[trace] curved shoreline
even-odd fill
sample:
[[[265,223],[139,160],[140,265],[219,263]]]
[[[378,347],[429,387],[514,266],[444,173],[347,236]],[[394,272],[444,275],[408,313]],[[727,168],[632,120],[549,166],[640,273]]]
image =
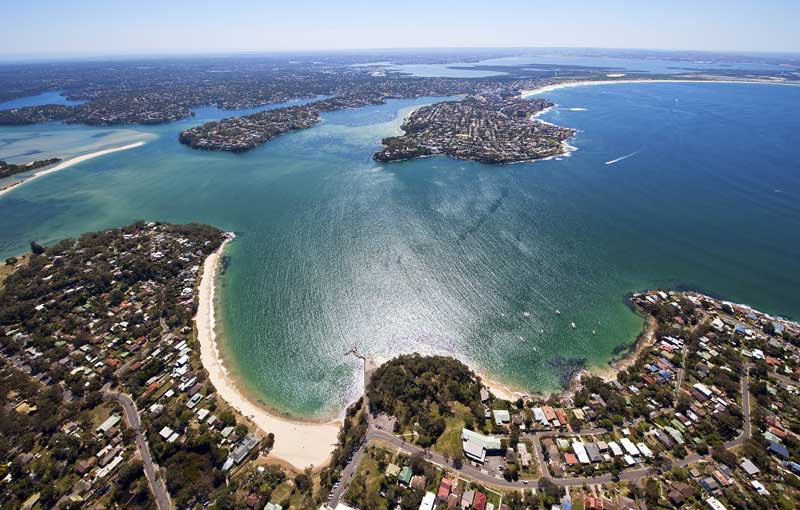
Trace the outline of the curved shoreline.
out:
[[[312,465],[317,469],[326,465],[338,441],[339,422],[318,423],[293,421],[283,417],[273,415],[247,397],[237,386],[235,381],[225,368],[216,338],[215,305],[215,283],[220,256],[229,241],[227,239],[218,249],[207,257],[204,263],[200,285],[198,310],[195,318],[200,346],[201,361],[218,395],[250,422],[266,434],[272,432],[275,436],[275,444],[270,454],[299,470]]]
[[[13,190],[18,188],[22,185],[35,179],[67,168],[88,160],[108,154],[139,147],[147,143],[143,141],[139,141],[130,144],[118,147],[106,149],[87,154],[81,155],[62,162],[51,168],[39,171],[14,183],[8,185],[0,190],[0,196]]]
[[[207,258],[201,280],[200,301],[197,318],[198,336],[201,348],[201,360],[220,396],[241,414],[265,433],[271,432],[276,435],[275,447],[271,454],[298,469],[312,463],[317,468],[325,464],[337,440],[338,422],[318,423],[298,421],[272,413],[243,390],[241,382],[237,387],[235,376],[226,371],[220,349],[221,345],[216,343],[214,299],[214,286],[219,259],[225,244]],[[617,372],[631,363],[646,345],[651,333],[647,321],[636,339],[631,339],[626,353],[620,357],[612,357],[601,364],[587,367],[576,375],[569,386],[553,393],[568,395],[576,379],[588,373],[606,379],[615,377]],[[715,83],[780,85],[797,86],[798,83],[732,80],[604,80],[602,81],[564,82],[522,92],[523,97],[557,89],[590,85],[603,85],[621,83]],[[473,369],[496,396],[512,401],[521,396],[532,396],[541,397],[541,393],[525,391],[511,383],[504,383],[478,370]]]
[[[731,84],[756,84],[771,85],[800,86],[800,82],[775,81],[748,79],[743,80],[721,79],[621,79],[617,80],[589,80],[567,81],[546,85],[532,89],[520,91],[520,97],[524,98],[564,88],[571,88],[585,86],[601,85],[624,84],[661,83],[686,83]]]

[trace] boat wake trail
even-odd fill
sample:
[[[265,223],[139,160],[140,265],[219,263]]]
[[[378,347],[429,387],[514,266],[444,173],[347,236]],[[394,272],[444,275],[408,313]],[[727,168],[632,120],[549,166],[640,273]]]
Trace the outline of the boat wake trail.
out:
[[[605,162],[606,165],[611,165],[626,159],[635,155],[639,153],[641,149],[636,151],[618,158],[610,160]]]

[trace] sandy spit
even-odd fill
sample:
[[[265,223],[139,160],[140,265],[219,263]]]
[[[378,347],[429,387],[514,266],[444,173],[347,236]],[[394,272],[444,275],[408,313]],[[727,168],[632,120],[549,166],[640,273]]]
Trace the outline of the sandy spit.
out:
[[[567,81],[539,87],[534,89],[521,91],[520,94],[523,98],[541,94],[560,89],[584,86],[632,83],[720,83],[743,84],[767,84],[793,86],[799,86],[800,82],[786,82],[770,80],[753,80],[699,79],[620,79],[616,80],[593,80]]]
[[[57,164],[54,167],[39,171],[28,177],[20,181],[10,184],[2,189],[0,189],[0,195],[7,193],[37,178],[68,168],[84,161],[112,153],[139,147],[145,144],[144,140],[126,145],[102,150],[72,158]]]

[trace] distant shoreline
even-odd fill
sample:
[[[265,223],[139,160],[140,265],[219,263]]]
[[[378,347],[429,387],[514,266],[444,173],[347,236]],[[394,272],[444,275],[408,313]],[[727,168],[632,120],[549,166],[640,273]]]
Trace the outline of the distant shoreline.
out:
[[[126,145],[118,147],[106,149],[75,157],[57,164],[54,167],[36,172],[32,175],[21,180],[10,184],[0,189],[0,196],[18,188],[22,185],[40,177],[62,170],[82,162],[102,156],[107,154],[139,147],[145,144],[144,140]]]
[[[328,464],[331,453],[337,444],[340,422],[334,421],[325,423],[296,421],[270,413],[265,406],[250,398],[237,386],[235,379],[225,367],[217,337],[215,292],[217,272],[221,255],[229,240],[226,240],[218,249],[206,258],[200,283],[198,312],[195,318],[200,347],[201,361],[218,395],[252,424],[266,434],[272,432],[275,436],[275,444],[269,456],[282,460],[299,471],[312,464],[316,470]]]
[[[800,82],[794,81],[781,81],[749,79],[743,80],[721,79],[640,79],[599,80],[588,80],[566,81],[543,86],[528,90],[524,90],[520,91],[520,96],[524,98],[560,89],[596,85],[629,84],[652,83],[700,83],[723,84],[760,84],[771,85],[800,86]]]

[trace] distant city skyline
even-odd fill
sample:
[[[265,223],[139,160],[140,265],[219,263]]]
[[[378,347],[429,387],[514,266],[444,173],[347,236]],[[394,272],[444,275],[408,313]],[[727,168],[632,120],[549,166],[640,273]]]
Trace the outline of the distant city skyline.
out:
[[[427,48],[579,47],[748,52],[800,52],[800,39],[796,34],[796,20],[800,18],[800,2],[787,0],[747,1],[697,1],[647,2],[620,0],[601,3],[584,1],[554,3],[519,0],[489,3],[475,0],[411,1],[386,6],[360,0],[333,2],[302,0],[276,5],[254,0],[228,0],[222,9],[210,2],[177,0],[166,3],[149,0],[122,3],[93,0],[74,1],[35,0],[4,5],[4,43],[0,49],[0,60],[136,55]]]

